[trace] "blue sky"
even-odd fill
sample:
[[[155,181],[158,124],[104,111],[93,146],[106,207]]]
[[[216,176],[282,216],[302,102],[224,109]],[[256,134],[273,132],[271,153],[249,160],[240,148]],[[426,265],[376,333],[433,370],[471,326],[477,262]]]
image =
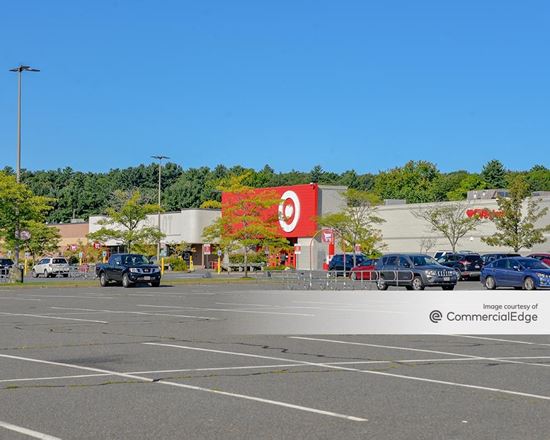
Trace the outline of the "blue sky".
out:
[[[478,172],[486,161],[497,157],[510,169],[526,169],[539,162],[549,166],[550,43],[550,3],[543,0],[448,0],[408,0],[148,1],[34,1],[4,2],[0,19],[0,67],[0,166],[15,166],[17,82],[10,68],[24,62],[43,71],[25,74],[23,86],[23,168],[48,169],[68,166],[85,171],[98,171],[150,162],[150,154],[166,154],[185,168],[222,163],[260,168],[266,163],[279,171],[311,169],[316,163],[331,171],[375,172],[420,159],[433,161],[444,171],[463,169]]]

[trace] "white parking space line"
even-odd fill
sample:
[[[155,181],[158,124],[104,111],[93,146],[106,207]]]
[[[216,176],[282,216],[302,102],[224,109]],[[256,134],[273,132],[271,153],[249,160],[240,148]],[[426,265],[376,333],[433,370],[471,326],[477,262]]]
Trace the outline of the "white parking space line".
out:
[[[285,402],[262,398],[254,396],[227,392],[219,390],[179,383],[161,380],[157,380],[146,377],[133,374],[122,373],[114,371],[82,366],[78,365],[17,356],[0,354],[0,357],[50,365],[72,368],[100,373],[104,373],[129,379],[142,381],[148,383],[153,383],[214,394],[243,399],[302,411],[354,421],[361,422],[367,421],[367,419],[319,409],[297,405]]]
[[[95,323],[108,324],[108,321],[92,320],[85,319],[79,318],[71,318],[55,316],[44,315],[32,314],[16,313],[0,312],[1,315],[10,316],[15,316],[32,317],[48,319],[75,321],[90,322]]]
[[[263,307],[277,308],[281,308],[281,306],[275,305],[266,304],[248,303],[243,303],[223,302],[216,302],[215,304],[221,305],[225,305],[244,306]]]
[[[152,316],[156,316],[179,317],[190,318],[210,320],[219,320],[218,318],[201,316],[191,315],[174,314],[160,313],[144,312],[134,311],[120,311],[114,310],[92,309],[80,308],[58,307],[50,307],[51,309],[64,310],[79,310],[85,312],[98,312],[116,314],[130,314]]]
[[[503,342],[507,342],[511,343],[531,345],[540,346],[550,346],[550,343],[541,343],[525,341],[504,339],[488,337],[473,336],[467,335],[461,335],[449,334],[451,335],[446,335],[444,336],[449,336],[461,338],[465,338],[474,339],[494,341]]]
[[[218,311],[227,312],[243,313],[262,314],[281,315],[298,316],[311,317],[316,315],[310,314],[305,314],[285,312],[272,312],[256,310],[230,309],[197,307],[175,306],[147,305],[143,304],[138,304],[138,307],[164,308],[168,308],[174,310],[176,309],[189,310]]]
[[[41,298],[68,298],[89,299],[114,299],[114,297],[110,297],[104,296],[101,297],[97,296],[88,296],[84,295],[82,296],[60,295],[36,295],[26,294],[25,296]]]
[[[0,427],[31,437],[42,440],[62,440],[58,437],[56,437],[36,431],[5,422],[0,421]]]
[[[319,363],[295,360],[293,359],[260,355],[238,352],[234,352],[177,345],[173,344],[153,343],[142,343],[146,345],[161,346],[189,350],[209,352],[229,355],[276,360],[286,362],[293,362],[308,365],[335,369],[338,370],[396,378],[407,380],[438,384],[451,386],[499,393],[524,397],[527,397],[550,401],[550,396],[539,395],[503,389],[446,381],[414,376],[397,374],[371,370],[364,370],[348,367],[333,365],[325,363]]]
[[[290,339],[309,340],[307,341],[325,342],[349,345],[365,346],[369,347],[409,351],[437,354],[462,357],[470,359],[486,360],[491,361],[500,361],[505,363],[509,363],[534,366],[550,367],[550,364],[531,363],[497,357],[489,357],[470,355],[460,353],[423,349],[419,349],[407,347],[391,346],[375,344],[346,341],[307,337],[291,336]]]
[[[302,363],[287,363],[283,364],[255,365],[228,367],[183,368],[177,369],[156,370],[128,371],[122,372],[125,374],[158,374],[188,372],[216,371],[247,370],[300,367],[309,366]],[[364,361],[352,361],[330,362],[324,363],[329,366],[348,365],[392,364],[407,363],[415,364],[424,363],[443,363],[452,362],[479,361],[483,359],[462,358],[444,358],[410,359],[380,360]],[[0,383],[7,383],[58,380],[67,379],[74,379],[100,377],[112,376],[112,373],[98,373],[96,374],[91,374],[36,377],[5,379],[0,379]],[[536,356],[534,357],[504,357],[498,359],[550,359],[550,356]]]
[[[4,379],[0,380],[0,383],[28,382],[31,381],[45,381],[54,380],[71,379],[75,378],[79,379],[82,378],[99,377],[110,376],[110,374],[101,373],[97,373],[98,374],[74,375],[57,376],[37,377],[22,378],[10,379]]]
[[[41,301],[40,299],[28,298],[24,298],[6,297],[0,297],[0,299],[9,300],[27,301]]]

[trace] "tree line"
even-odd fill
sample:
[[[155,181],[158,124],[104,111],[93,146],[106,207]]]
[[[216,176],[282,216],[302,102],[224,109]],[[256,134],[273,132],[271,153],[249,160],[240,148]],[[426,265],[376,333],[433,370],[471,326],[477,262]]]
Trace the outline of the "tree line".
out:
[[[179,164],[167,163],[162,170],[162,206],[165,211],[175,211],[186,208],[197,208],[212,200],[220,201],[219,182],[232,176],[247,175],[243,184],[255,188],[312,183],[347,186],[352,189],[369,192],[381,199],[404,199],[412,203],[465,200],[468,190],[479,190],[491,188],[508,188],[515,177],[523,175],[530,191],[550,191],[550,169],[538,164],[527,171],[508,171],[499,160],[493,160],[486,163],[480,173],[473,173],[463,170],[446,173],[440,171],[435,164],[427,161],[411,161],[402,166],[378,172],[361,174],[353,170],[337,173],[324,170],[319,164],[308,171],[277,172],[267,164],[260,171],[239,166],[229,167],[220,164],[213,168],[205,167],[183,169]],[[68,222],[72,217],[86,220],[92,215],[106,214],[113,201],[115,191],[130,191],[139,190],[144,200],[149,203],[157,203],[158,164],[151,164],[112,170],[105,172],[81,172],[69,168],[41,171],[22,170],[22,181],[35,195],[53,199],[52,209],[46,213],[46,221],[53,223]],[[3,171],[6,175],[14,175],[14,170],[6,166]]]

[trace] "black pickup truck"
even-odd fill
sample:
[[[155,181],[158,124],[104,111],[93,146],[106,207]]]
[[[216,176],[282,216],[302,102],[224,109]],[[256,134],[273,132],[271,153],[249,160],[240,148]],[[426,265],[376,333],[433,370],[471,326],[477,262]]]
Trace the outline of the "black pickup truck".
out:
[[[139,254],[112,254],[106,264],[98,264],[96,267],[96,274],[99,278],[101,287],[104,287],[113,282],[121,284],[126,288],[138,283],[149,283],[153,287],[159,287],[161,278],[161,272],[159,267],[149,263],[148,259],[144,256]]]

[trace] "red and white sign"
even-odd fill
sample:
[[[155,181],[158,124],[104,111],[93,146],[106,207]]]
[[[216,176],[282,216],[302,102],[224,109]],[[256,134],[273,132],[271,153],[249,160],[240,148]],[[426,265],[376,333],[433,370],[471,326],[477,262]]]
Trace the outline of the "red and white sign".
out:
[[[203,247],[203,254],[206,255],[211,255],[211,244],[204,244]]]
[[[277,226],[283,236],[287,238],[312,237],[317,230],[316,218],[318,214],[318,184],[303,184],[299,185],[265,188],[258,189],[253,192],[256,194],[263,192],[273,193],[281,198],[281,202],[276,206],[267,209],[265,213],[265,218],[275,217],[278,219]],[[222,215],[223,217],[224,205],[231,205],[232,201],[237,200],[238,195],[230,193],[222,193]]]
[[[73,244],[71,245],[70,246],[70,250],[72,251],[76,251],[77,249],[77,245]]]
[[[95,250],[96,249],[100,249],[101,247],[101,243],[97,242],[94,242],[93,246]]]
[[[301,245],[295,244],[294,247],[294,254],[296,255],[300,255],[301,253]]]
[[[321,234],[321,238],[323,243],[333,243],[334,241],[334,231],[331,229],[322,229]]]
[[[503,215],[502,211],[494,210],[490,210],[486,208],[476,208],[474,209],[470,209],[466,210],[466,216],[470,218],[476,216],[483,219],[490,219],[496,217],[500,217]]]

